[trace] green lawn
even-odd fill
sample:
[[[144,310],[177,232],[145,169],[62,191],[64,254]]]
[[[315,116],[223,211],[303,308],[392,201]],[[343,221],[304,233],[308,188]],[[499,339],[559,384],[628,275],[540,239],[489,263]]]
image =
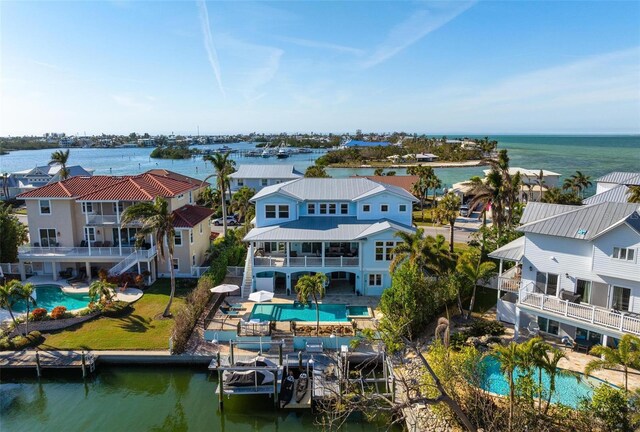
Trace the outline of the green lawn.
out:
[[[132,305],[134,310],[127,315],[117,318],[102,317],[46,336],[44,343],[40,345],[40,349],[76,349],[99,350],[145,350],[168,349],[168,342],[173,325],[173,319],[158,319],[167,305],[170,289],[169,279],[160,279],[146,290],[142,298]],[[185,303],[184,299],[188,293],[194,286],[195,280],[191,283],[178,280],[175,297],[171,309],[174,315]]]

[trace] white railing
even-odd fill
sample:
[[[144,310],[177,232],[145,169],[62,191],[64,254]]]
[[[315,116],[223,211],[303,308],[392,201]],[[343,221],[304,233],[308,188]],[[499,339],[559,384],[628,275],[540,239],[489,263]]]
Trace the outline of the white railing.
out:
[[[322,257],[310,256],[304,256],[302,257],[273,257],[254,257],[254,267],[323,267],[323,261]],[[324,267],[359,267],[359,257],[342,257],[324,257]]]
[[[498,289],[502,291],[517,292],[520,290],[521,280],[519,279],[513,279],[508,277],[504,277],[500,276],[502,277],[498,277],[498,286],[497,284]]]
[[[19,263],[0,263],[0,269],[3,274],[20,274]],[[31,263],[24,263],[26,274],[33,274],[33,267]]]
[[[87,225],[119,225],[120,221],[118,219],[117,215],[88,215],[87,217],[88,221]]]
[[[192,266],[191,269],[191,276],[194,277],[198,277],[198,278],[208,270],[209,270],[210,267],[208,266],[204,267],[200,267]]]
[[[608,328],[623,333],[631,333],[636,335],[640,335],[640,319],[629,315],[622,311],[614,311],[590,305],[573,303],[566,300],[562,300],[554,296],[531,292],[524,289],[520,293],[518,301],[520,305],[539,310],[554,315],[566,317],[579,321],[594,325]]]
[[[131,247],[104,247],[48,247],[26,246],[20,246],[18,250],[20,258],[35,257],[75,256],[125,256],[131,254],[135,249]]]
[[[147,260],[153,257],[156,253],[156,248],[151,248],[148,250],[139,250],[135,251],[114,266],[109,270],[109,275],[119,275],[123,273],[128,269],[135,264],[140,260]]]
[[[244,265],[243,267],[237,266],[227,266],[227,276],[234,277],[242,277],[244,273]]]

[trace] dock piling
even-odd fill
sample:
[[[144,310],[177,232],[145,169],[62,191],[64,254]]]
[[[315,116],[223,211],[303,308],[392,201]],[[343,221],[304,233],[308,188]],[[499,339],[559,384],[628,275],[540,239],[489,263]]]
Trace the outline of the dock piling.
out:
[[[35,357],[36,365],[37,377],[40,378],[41,376],[41,369],[39,352],[36,348]]]
[[[218,380],[220,388],[219,399],[219,410],[222,412],[223,408],[224,386],[222,369],[218,369]]]
[[[86,358],[84,349],[81,353],[81,362],[82,374],[83,378],[86,378],[87,373],[86,370]]]

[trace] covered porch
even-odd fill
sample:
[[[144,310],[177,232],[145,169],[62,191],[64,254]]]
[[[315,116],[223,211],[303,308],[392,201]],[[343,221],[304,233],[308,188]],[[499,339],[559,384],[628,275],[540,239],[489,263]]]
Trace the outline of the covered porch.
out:
[[[499,260],[499,266],[498,275],[492,282],[492,287],[497,289],[497,316],[498,320],[512,324],[516,324],[516,305],[521,285],[521,265],[524,252],[524,247],[525,237],[522,236],[490,253],[489,257]],[[505,271],[505,260],[509,268]]]
[[[324,241],[310,242],[281,241],[250,242],[249,253],[253,260],[253,267],[301,267],[305,268],[318,267],[361,267],[361,241],[351,242],[344,241],[328,242]]]

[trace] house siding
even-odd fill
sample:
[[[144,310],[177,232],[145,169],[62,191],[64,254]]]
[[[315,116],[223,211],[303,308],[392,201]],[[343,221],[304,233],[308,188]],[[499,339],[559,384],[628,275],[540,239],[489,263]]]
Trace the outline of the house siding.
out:
[[[260,227],[276,225],[298,219],[298,205],[297,201],[282,195],[277,194],[275,195],[269,196],[259,200],[256,204],[256,227]],[[266,218],[266,205],[274,205],[275,203],[276,206],[280,204],[289,205],[289,218]],[[278,216],[277,211],[276,207],[276,216]]]
[[[376,195],[359,200],[357,204],[357,218],[360,220],[372,220],[387,219],[395,221],[402,224],[410,226],[412,221],[412,203],[409,199],[405,199],[390,193],[381,193]],[[406,211],[401,213],[398,208],[402,204],[406,205]],[[388,212],[381,211],[381,205],[388,205]],[[366,213],[363,209],[365,205],[370,205],[370,211]]]

